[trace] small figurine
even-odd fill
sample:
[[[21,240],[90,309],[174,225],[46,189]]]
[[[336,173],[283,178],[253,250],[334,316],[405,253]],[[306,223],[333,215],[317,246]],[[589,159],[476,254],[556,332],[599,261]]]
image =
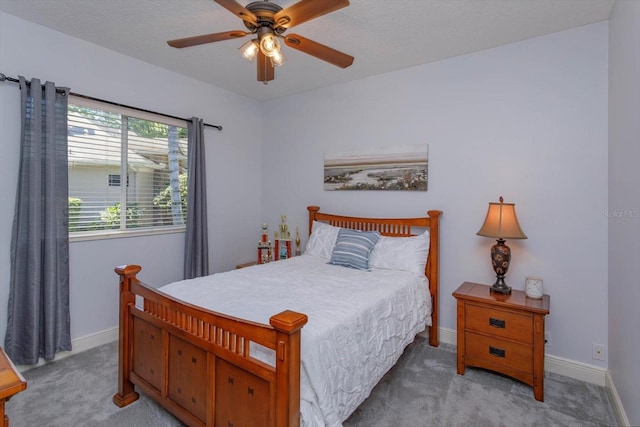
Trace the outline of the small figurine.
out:
[[[268,240],[268,225],[264,222],[261,227],[262,232],[261,239],[258,243],[257,250],[258,248],[258,264],[262,264],[267,263],[273,260],[272,251],[272,242]]]
[[[281,214],[280,234],[282,239],[290,239],[290,232],[288,231],[288,227],[286,223],[286,216],[285,214]]]
[[[288,225],[286,223],[286,215],[281,213],[281,223],[279,227],[279,231],[274,232],[274,243],[275,247],[274,254],[274,260],[283,260],[291,257],[291,234],[288,229]],[[281,240],[285,244],[281,245]]]
[[[295,252],[296,256],[299,256],[301,254],[300,247],[300,242],[301,242],[300,238],[299,231],[298,227],[296,227],[296,235],[295,240],[296,248]]]

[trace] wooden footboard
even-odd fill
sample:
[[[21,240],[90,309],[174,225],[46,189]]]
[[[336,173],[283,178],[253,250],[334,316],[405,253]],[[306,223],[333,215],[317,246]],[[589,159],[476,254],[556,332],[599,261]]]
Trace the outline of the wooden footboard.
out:
[[[290,311],[282,312],[271,317],[269,325],[255,323],[214,312],[181,302],[140,282],[136,276],[142,267],[131,265],[118,267],[114,270],[120,277],[120,311],[118,391],[112,401],[122,408],[138,399],[137,387],[189,426],[299,426],[300,392],[300,355],[301,329],[307,322],[307,315]],[[251,346],[257,344],[275,350],[275,367],[251,357]]]

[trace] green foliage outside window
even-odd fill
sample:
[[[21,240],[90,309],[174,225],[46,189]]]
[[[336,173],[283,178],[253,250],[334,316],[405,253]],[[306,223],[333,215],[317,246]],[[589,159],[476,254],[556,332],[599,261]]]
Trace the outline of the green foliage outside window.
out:
[[[171,187],[169,184],[165,189],[160,192],[153,200],[154,206],[165,209],[169,212],[171,212],[172,201],[171,196]],[[182,215],[185,223],[186,223],[187,199],[187,188],[188,176],[186,173],[179,176],[179,190],[180,194]]]
[[[102,229],[119,229],[120,225],[121,203],[117,203],[114,205],[110,206],[99,214],[103,225]],[[127,205],[126,220],[127,228],[139,228],[143,213],[143,210],[139,208],[134,204]]]
[[[83,202],[80,198],[68,197],[69,209],[69,232],[93,231],[109,229],[120,229],[120,217],[121,207],[120,202],[108,207],[103,211],[100,212],[100,222],[95,221],[90,223],[80,224],[80,215]],[[139,208],[135,204],[127,206],[127,224],[129,228],[135,228],[139,226],[143,214],[143,210]]]
[[[80,215],[80,212],[82,204],[82,200],[78,198],[70,197],[68,198],[69,210],[69,230],[73,230],[77,229]]]

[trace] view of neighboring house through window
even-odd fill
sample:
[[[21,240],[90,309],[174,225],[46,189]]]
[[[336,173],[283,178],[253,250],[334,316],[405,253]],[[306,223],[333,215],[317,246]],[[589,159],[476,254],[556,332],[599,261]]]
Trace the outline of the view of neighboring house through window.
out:
[[[144,112],[72,96],[69,101],[68,118],[69,215],[69,236],[100,236],[135,232],[168,231],[184,228],[186,217],[187,173],[187,133],[186,122]]]

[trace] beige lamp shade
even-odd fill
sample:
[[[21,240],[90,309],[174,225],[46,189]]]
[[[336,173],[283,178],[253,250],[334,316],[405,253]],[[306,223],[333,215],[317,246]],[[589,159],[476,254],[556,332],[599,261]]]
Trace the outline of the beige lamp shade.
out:
[[[511,203],[504,203],[502,196],[499,203],[490,202],[488,211],[484,222],[481,228],[476,235],[501,239],[527,239],[527,237],[520,227],[515,210],[515,204]]]

